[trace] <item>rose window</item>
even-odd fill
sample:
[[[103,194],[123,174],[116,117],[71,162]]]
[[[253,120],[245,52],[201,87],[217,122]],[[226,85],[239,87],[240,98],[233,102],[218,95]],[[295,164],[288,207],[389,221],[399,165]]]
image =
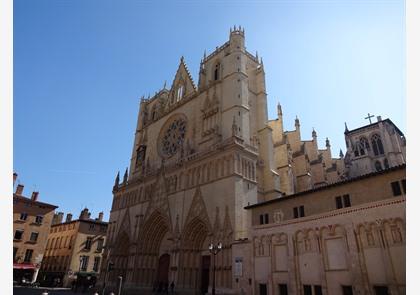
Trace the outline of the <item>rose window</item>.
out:
[[[169,125],[162,135],[161,144],[161,149],[163,156],[170,157],[176,154],[181,148],[183,144],[185,136],[186,130],[186,121],[182,118],[177,118],[169,124]]]

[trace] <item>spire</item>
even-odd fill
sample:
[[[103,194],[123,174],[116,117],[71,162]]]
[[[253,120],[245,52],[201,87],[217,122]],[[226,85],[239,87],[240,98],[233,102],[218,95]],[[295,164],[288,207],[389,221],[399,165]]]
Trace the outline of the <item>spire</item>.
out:
[[[119,170],[118,172],[115,179],[114,187],[118,187],[120,179]]]
[[[128,177],[128,168],[126,168],[123,179],[123,183],[127,183]]]
[[[206,58],[206,50],[204,50],[203,58],[203,62]]]
[[[315,130],[313,126],[312,134],[312,138],[315,139],[316,139],[317,135],[316,131]]]
[[[300,128],[300,123],[297,115],[296,114],[295,123],[295,128],[298,129]]]
[[[327,136],[326,141],[326,147],[329,148],[330,148],[330,142]]]
[[[280,104],[280,102],[278,102],[277,108],[278,118],[282,117],[282,108]]]
[[[165,80],[164,82],[163,89],[166,89],[166,85],[167,81]]]
[[[347,124],[345,121],[345,133],[349,132],[349,130],[347,126]]]
[[[340,151],[339,155],[341,159],[345,156],[344,155],[342,151],[342,149],[340,149]]]
[[[257,50],[255,56],[258,63],[259,58],[258,53],[258,52]]]

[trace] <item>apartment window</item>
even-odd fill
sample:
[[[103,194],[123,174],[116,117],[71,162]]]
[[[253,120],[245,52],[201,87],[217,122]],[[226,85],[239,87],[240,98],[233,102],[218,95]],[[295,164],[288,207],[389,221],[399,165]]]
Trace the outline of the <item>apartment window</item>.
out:
[[[17,247],[13,247],[13,261],[17,260],[16,259],[16,256],[18,249]]]
[[[344,207],[350,207],[351,205],[350,197],[349,194],[345,194],[344,196],[343,194]]]
[[[404,180],[401,180],[402,190],[403,188],[403,193],[406,194],[406,179],[402,179]]]
[[[30,241],[35,242],[37,241],[39,234],[38,232],[32,232],[30,237]]]
[[[95,228],[95,224],[90,224],[89,226],[89,230],[94,230]]]
[[[353,295],[353,291],[352,286],[342,286],[342,294],[345,295]]]
[[[341,196],[339,196],[335,198],[336,202],[336,208],[339,209],[343,208],[343,205]]]
[[[41,215],[37,215],[35,221],[37,224],[41,224],[43,220],[43,216]]]
[[[23,232],[25,231],[22,230],[16,230],[15,232],[14,239],[19,240],[21,240],[23,236]]]
[[[20,220],[24,221],[27,220],[28,214],[24,212],[20,214]]]
[[[402,194],[400,185],[398,181],[394,181],[396,182],[392,182],[391,185],[393,193],[394,196],[398,196]]]
[[[346,207],[350,207],[351,205],[350,197],[349,194],[347,194],[342,196],[338,196],[335,198],[336,204],[336,208],[339,209]]]
[[[85,244],[85,248],[83,249],[90,250],[91,248],[93,238],[91,237],[87,237]]]
[[[304,293],[304,295],[312,295],[312,290],[311,285],[303,285]]]
[[[305,206],[298,206],[300,207],[295,207],[293,208],[294,218],[304,217],[305,216],[304,207]]]
[[[319,285],[303,285],[304,291],[304,295],[322,295],[322,287]]]
[[[269,215],[267,214],[261,214],[260,217],[260,224],[268,224],[269,222]]]
[[[280,284],[278,285],[279,289],[279,295],[288,295],[288,291],[287,284]]]
[[[100,257],[95,257],[94,260],[93,271],[97,272],[99,269]]]
[[[101,251],[103,247],[104,239],[98,239],[97,244],[97,249],[95,250],[100,251]]]
[[[319,285],[315,285],[314,288],[314,294],[317,295],[322,295],[322,287]]]
[[[86,271],[87,269],[89,258],[89,256],[80,256],[80,270],[82,271]]]
[[[390,294],[388,292],[388,287],[386,286],[374,286],[374,289],[375,295],[386,295]]]
[[[31,260],[33,254],[33,250],[31,249],[27,249],[25,253],[25,255],[24,262],[29,263]]]
[[[265,284],[259,284],[259,294],[262,295],[267,295],[267,285]]]

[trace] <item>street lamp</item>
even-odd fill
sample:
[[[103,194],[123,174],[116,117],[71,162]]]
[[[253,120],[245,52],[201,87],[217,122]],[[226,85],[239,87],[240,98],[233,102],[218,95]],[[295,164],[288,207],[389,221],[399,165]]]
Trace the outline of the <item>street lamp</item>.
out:
[[[220,241],[217,245],[213,245],[212,242],[209,246],[209,249],[210,253],[214,255],[213,264],[213,280],[212,291],[212,295],[215,295],[215,274],[216,260],[216,256],[222,249],[222,245]]]
[[[81,271],[83,261],[84,260],[82,256],[80,256],[79,261],[80,261],[79,266],[79,274]]]

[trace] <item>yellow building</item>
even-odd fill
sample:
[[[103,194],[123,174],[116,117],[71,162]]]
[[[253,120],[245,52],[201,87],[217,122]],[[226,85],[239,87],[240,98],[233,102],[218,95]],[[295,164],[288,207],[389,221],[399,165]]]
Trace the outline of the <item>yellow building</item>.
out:
[[[19,183],[13,196],[13,280],[20,284],[24,281],[28,283],[36,281],[44,254],[47,238],[51,225],[54,214],[54,210],[59,207],[39,201],[39,192],[33,192],[30,199],[23,196],[23,192],[24,186]],[[14,184],[18,175],[14,172]]]
[[[363,169],[357,169],[356,163],[360,157],[332,157],[328,138],[324,149],[318,148],[317,133],[313,131],[311,140],[301,140],[299,119],[295,120],[295,131],[283,131],[282,110],[278,106],[278,119],[268,120],[264,65],[261,58],[246,51],[244,29],[235,27],[229,34],[229,40],[201,59],[197,86],[193,80],[184,59],[181,59],[172,83],[167,89],[166,85],[151,97],[141,99],[130,164],[121,181],[119,172],[115,181],[104,260],[114,263],[115,269],[107,274],[102,271],[101,282],[106,281],[110,290],[116,290],[119,275],[123,280],[124,293],[133,294],[174,283],[176,290],[182,294],[207,294],[215,287],[217,293],[226,294],[268,294],[255,286],[254,269],[250,263],[254,260],[252,240],[255,234],[252,221],[254,217],[253,212],[243,208],[253,204],[282,200],[308,190],[313,190],[366,173]],[[362,130],[381,128],[372,139],[377,143],[378,136],[383,145],[392,145],[377,155],[373,153],[363,155],[375,162],[377,157],[393,159],[388,167],[405,164],[404,149],[405,141],[401,133],[395,134],[395,126],[379,123]],[[215,257],[209,247],[221,243],[220,251]],[[357,140],[359,131],[347,134]],[[263,215],[262,220],[270,222],[270,215]],[[103,271],[107,264],[103,263]]]
[[[103,222],[103,213],[99,214],[98,218],[91,219],[89,211],[85,208],[80,214],[79,219],[72,220],[72,214],[67,214],[66,218],[63,222],[63,213],[60,212],[55,215],[54,221],[48,236],[47,245],[39,278],[42,284],[46,286],[63,286],[68,287],[72,285],[72,282],[78,280],[80,284],[84,284],[86,280],[90,280],[90,284],[95,284],[101,266],[103,249],[105,245],[106,238],[107,222]]]

